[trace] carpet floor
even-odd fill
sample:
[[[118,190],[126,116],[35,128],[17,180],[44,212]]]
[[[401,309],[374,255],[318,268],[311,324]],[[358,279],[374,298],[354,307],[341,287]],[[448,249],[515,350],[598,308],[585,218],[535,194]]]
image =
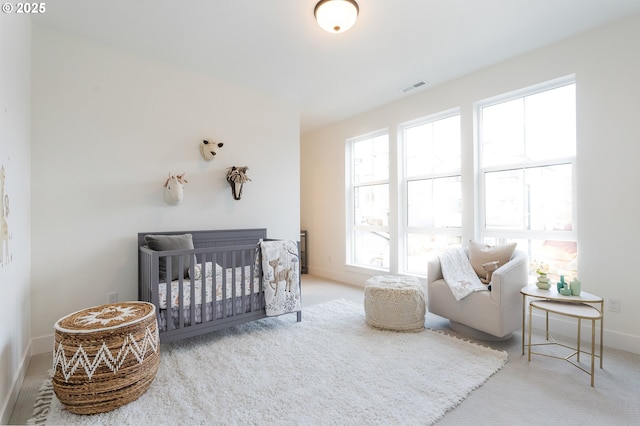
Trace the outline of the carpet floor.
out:
[[[304,309],[302,323],[295,322],[295,314],[266,319],[162,346],[160,365],[156,379],[145,394],[136,401],[108,413],[82,417],[67,412],[54,395],[46,412],[46,424],[272,424],[285,425],[316,424],[432,424],[461,402],[507,362],[507,354],[439,332],[428,330],[406,333],[378,330],[365,324],[363,305],[341,300],[334,300]]]

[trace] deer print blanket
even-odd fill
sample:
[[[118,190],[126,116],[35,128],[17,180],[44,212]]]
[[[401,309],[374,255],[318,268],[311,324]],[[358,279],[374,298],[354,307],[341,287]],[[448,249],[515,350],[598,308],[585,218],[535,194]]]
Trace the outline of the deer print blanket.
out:
[[[269,317],[301,310],[299,280],[300,262],[297,242],[291,240],[265,241],[260,240],[260,245],[263,275],[263,282],[266,306],[266,313]]]

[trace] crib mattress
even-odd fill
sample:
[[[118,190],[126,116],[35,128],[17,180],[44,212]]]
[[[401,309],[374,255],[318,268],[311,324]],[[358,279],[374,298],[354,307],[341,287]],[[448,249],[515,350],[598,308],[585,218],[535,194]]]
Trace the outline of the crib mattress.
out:
[[[234,294],[237,297],[242,295],[243,271],[244,269],[244,296],[260,292],[259,283],[259,279],[254,272],[253,287],[251,284],[251,272],[252,266],[239,267],[235,268],[228,268],[223,272],[223,268],[217,267],[214,275],[207,266],[205,277],[205,292],[206,304],[213,303],[214,286],[215,287],[216,301],[223,301],[223,283],[225,283],[225,299],[232,298]],[[202,301],[202,276],[197,267],[194,273],[195,305],[201,305]],[[180,280],[171,281],[171,309],[176,308],[180,306],[180,294],[179,292]],[[187,307],[191,305],[191,278],[183,279],[184,306]],[[167,309],[167,283],[160,283],[158,288],[160,309]],[[235,293],[232,291],[235,283]]]

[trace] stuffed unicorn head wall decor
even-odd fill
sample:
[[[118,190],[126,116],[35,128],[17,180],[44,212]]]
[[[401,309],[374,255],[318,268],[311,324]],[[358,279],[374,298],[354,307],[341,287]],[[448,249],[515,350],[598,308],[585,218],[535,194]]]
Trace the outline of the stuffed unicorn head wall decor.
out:
[[[217,154],[218,149],[222,147],[224,143],[219,143],[212,140],[203,140],[200,144],[200,151],[202,156],[204,160],[209,161],[213,159]]]
[[[169,174],[169,176],[165,182],[164,187],[164,198],[166,202],[170,205],[178,205],[183,199],[183,190],[184,184],[189,182],[185,178],[185,173],[181,173],[183,174],[177,175]]]
[[[249,167],[245,166],[233,166],[228,168],[227,167],[227,172],[226,181],[230,184],[232,191],[232,195],[235,200],[239,200],[241,199],[243,184],[252,180],[245,174]]]

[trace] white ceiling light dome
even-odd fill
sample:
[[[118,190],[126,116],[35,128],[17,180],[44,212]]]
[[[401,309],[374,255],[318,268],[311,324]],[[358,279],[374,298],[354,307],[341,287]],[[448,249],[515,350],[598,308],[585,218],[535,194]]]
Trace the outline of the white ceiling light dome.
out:
[[[359,12],[358,4],[353,0],[322,0],[315,5],[314,14],[320,27],[329,32],[334,33],[340,33],[345,31],[352,27],[355,23]]]

